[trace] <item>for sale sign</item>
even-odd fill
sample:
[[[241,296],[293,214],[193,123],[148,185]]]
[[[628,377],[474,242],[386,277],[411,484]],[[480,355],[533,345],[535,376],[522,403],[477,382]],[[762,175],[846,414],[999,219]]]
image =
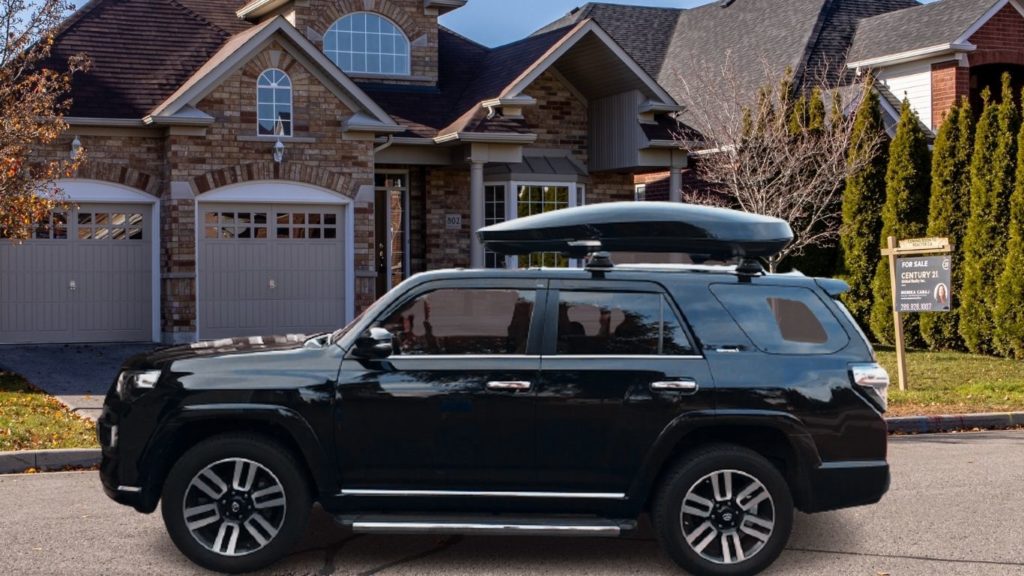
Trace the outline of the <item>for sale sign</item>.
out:
[[[935,256],[931,257],[897,257],[897,286],[895,296],[897,311],[902,313],[933,312],[946,312],[950,310],[952,294],[951,285],[951,256]]]

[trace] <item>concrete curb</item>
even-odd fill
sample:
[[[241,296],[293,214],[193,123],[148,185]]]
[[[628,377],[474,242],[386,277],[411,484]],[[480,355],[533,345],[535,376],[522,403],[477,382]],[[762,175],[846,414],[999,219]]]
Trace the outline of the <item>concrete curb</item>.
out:
[[[21,473],[30,468],[42,471],[59,471],[69,467],[90,467],[98,465],[101,459],[101,451],[97,449],[68,449],[64,450],[44,450],[9,452],[0,452],[0,474],[8,474]]]
[[[890,432],[905,434],[924,434],[977,429],[1006,429],[1024,426],[1024,413],[988,413],[982,414],[926,416],[888,418],[887,422]]]

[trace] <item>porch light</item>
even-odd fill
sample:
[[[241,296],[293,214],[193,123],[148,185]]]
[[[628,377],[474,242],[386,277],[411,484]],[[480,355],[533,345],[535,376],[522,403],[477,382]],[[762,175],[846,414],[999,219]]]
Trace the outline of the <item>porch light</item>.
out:
[[[70,158],[73,162],[78,159],[81,153],[82,147],[82,143],[77,135],[76,135],[71,145]]]
[[[285,150],[285,146],[279,138],[273,148],[273,156],[275,163],[279,164],[283,162]]]

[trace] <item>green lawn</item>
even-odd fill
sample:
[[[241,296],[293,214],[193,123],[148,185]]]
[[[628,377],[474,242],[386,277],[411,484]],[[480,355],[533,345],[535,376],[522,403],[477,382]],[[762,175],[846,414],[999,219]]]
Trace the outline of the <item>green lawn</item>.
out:
[[[893,348],[877,347],[879,359],[889,372],[892,382],[890,390],[890,410],[887,416],[897,416],[1024,411],[1024,362],[961,353],[914,351],[908,352],[908,391],[899,392],[895,352]]]
[[[18,375],[0,372],[0,451],[76,448],[98,448],[94,426],[92,422],[73,413],[57,400],[33,387]]]

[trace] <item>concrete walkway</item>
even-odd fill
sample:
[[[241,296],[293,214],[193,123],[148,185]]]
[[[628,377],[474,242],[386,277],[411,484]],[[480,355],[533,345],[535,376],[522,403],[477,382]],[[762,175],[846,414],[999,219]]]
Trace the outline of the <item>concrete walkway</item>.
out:
[[[123,361],[133,355],[154,350],[158,345],[150,343],[113,343],[105,344],[13,345],[0,345],[0,369],[19,374],[35,386],[54,396],[78,413],[94,420],[100,416],[105,395],[116,377]]]

